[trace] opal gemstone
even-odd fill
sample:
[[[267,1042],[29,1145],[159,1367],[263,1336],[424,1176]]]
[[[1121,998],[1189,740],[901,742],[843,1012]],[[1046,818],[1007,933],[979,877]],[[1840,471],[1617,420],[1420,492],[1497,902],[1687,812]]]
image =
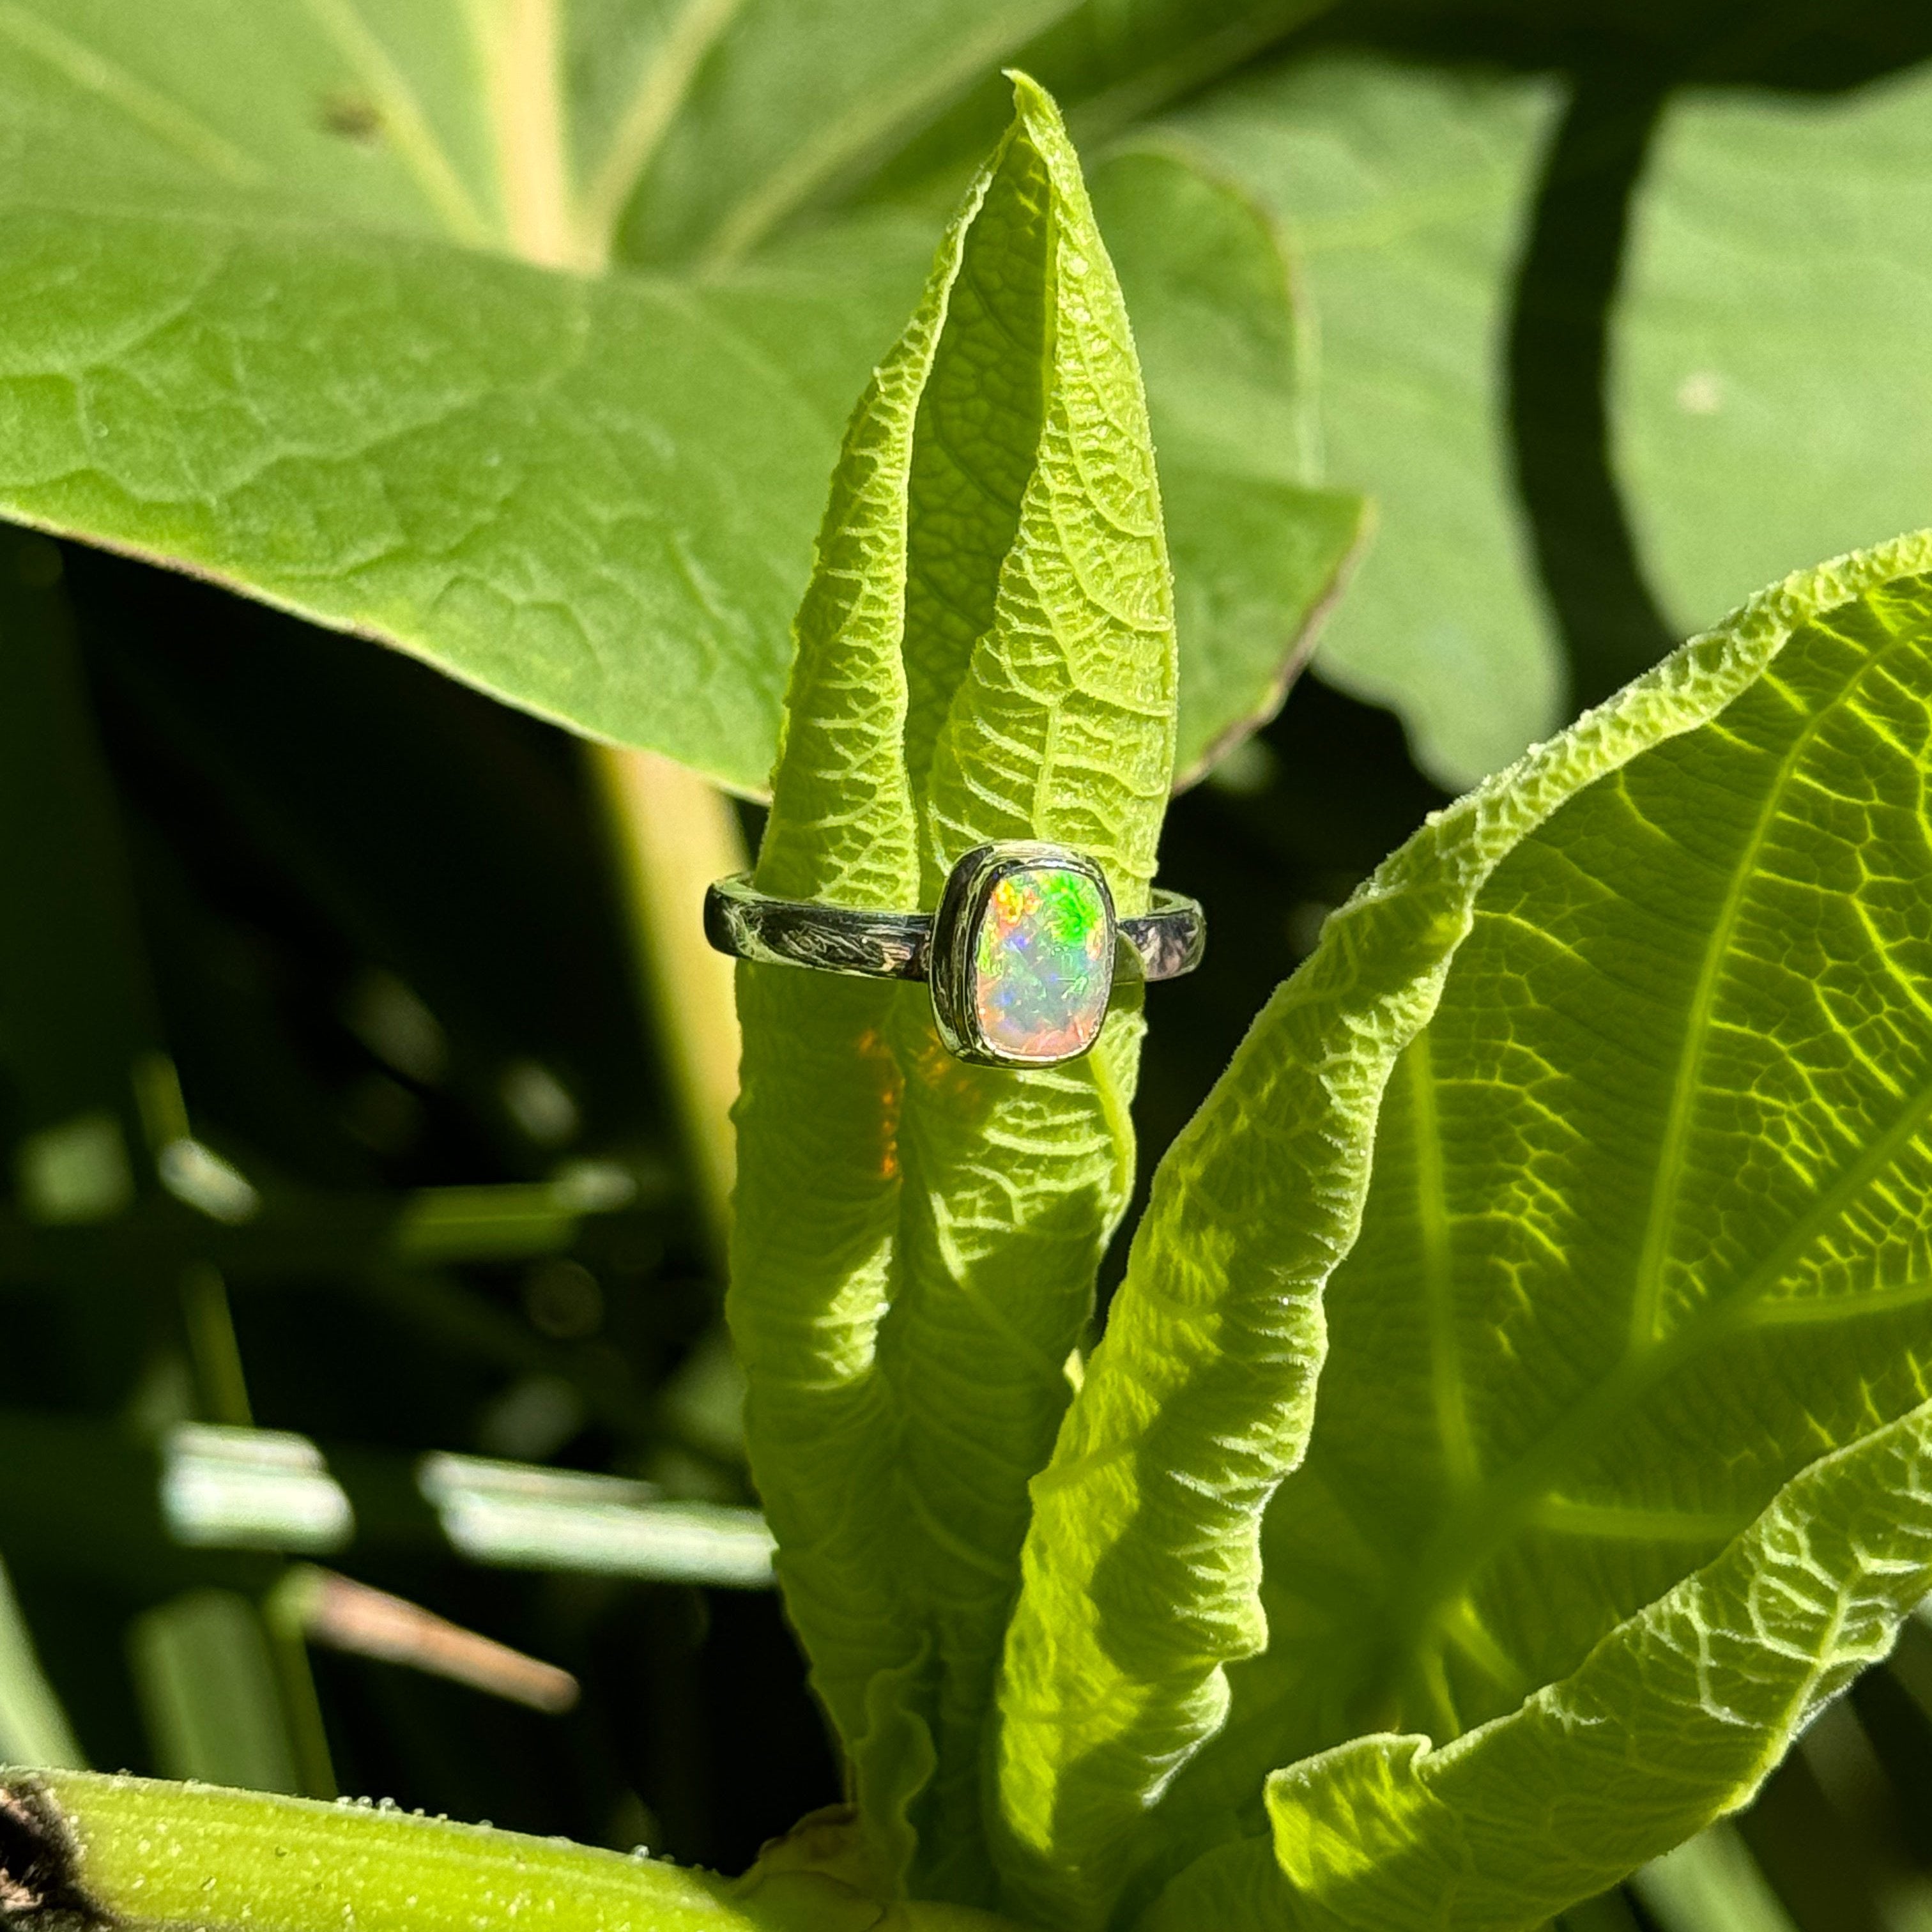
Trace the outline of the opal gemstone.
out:
[[[1100,887],[1082,872],[1061,867],[1034,866],[1019,867],[1000,877],[988,895],[974,946],[971,998],[982,1038],[994,1051],[1020,1059],[1048,1060],[1080,1054],[1091,1045],[1105,1016],[1112,981],[1108,921]]]

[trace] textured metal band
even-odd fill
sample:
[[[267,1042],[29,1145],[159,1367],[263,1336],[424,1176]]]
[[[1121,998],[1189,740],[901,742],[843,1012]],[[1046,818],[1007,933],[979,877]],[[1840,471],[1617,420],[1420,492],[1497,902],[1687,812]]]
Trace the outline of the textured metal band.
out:
[[[709,943],[719,952],[758,962],[794,964],[852,976],[920,980],[928,978],[933,918],[927,914],[864,910],[776,898],[757,891],[748,872],[721,879],[708,888],[704,905],[704,928]],[[1156,981],[1178,977],[1195,969],[1205,950],[1204,914],[1197,901],[1156,888],[1149,912],[1118,920],[1118,977]]]

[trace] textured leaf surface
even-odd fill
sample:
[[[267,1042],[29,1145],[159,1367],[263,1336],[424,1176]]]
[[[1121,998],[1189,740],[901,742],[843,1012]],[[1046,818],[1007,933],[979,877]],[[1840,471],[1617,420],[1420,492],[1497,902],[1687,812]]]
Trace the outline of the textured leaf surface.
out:
[[[746,1042],[731,1319],[749,1375],[748,1438],[792,1612],[849,1754],[878,1856],[897,1877],[919,1848],[916,1891],[971,1900],[991,1891],[981,1841],[982,1741],[1034,1471],[1045,1460],[1068,1390],[1063,1366],[1090,1310],[1095,1266],[1131,1180],[1129,1102],[1141,1028],[1136,1002],[1123,998],[1088,1059],[1027,1073],[965,1067],[939,1046],[925,991],[748,965],[739,969]],[[1100,858],[1123,909],[1144,905],[1172,759],[1174,679],[1172,605],[1144,406],[1120,297],[1065,137],[1044,96],[1020,83],[1020,118],[947,238],[923,305],[854,418],[802,617],[786,735],[758,875],[765,890],[854,904],[934,903],[951,861],[986,838],[1042,836],[1075,844]]]
[[[1654,590],[1685,628],[1707,622],[1750,589],[1805,558],[1856,547],[1924,520],[1932,484],[1932,377],[1922,327],[1932,222],[1932,82],[1922,71],[1828,100],[1686,92],[1673,98],[1646,168],[1617,317],[1612,391],[1617,462]]]
[[[746,790],[766,780],[781,706],[789,631],[844,413],[916,293],[934,230],[922,218],[860,212],[787,242],[782,224],[921,124],[1001,54],[1070,12],[1062,0],[826,4],[806,19],[776,4],[694,0],[682,10],[283,0],[241,9],[192,0],[130,10],[107,0],[6,0],[0,28],[0,512],[212,575],[324,622],[390,641],[500,697],[597,736],[652,746]],[[1278,490],[1226,515],[1234,474],[1194,460],[1180,475],[1200,669],[1190,675],[1187,768],[1268,696],[1346,548],[1346,514],[1329,500]],[[1124,210],[1150,286],[1190,238],[1138,201]],[[1161,412],[1186,420],[1200,362],[1166,356]],[[612,250],[656,272],[579,278],[607,266]],[[1264,414],[1284,372],[1255,371]],[[1250,277],[1235,300],[1282,303]],[[1264,237],[1229,236],[1267,268]]]
[[[1922,914],[1932,852],[1924,782],[1932,758],[1932,592],[1922,537],[1787,584],[1666,668],[1692,686],[1753,654],[1768,667],[1714,719],[1598,779],[1516,845],[1485,886],[1431,1022],[1404,1054],[1382,1108],[1360,1237],[1328,1286],[1331,1351],[1307,1462],[1276,1497],[1264,1531],[1268,1654],[1234,1672],[1229,1721],[1167,1797],[1174,1832],[1211,1834],[1250,1808],[1263,1770],[1383,1728],[1454,1738],[1574,1669],[1594,1643],[1711,1556],[1810,1460],[1897,1418],[1924,1400],[1932,1343],[1922,1138],[1932,1105],[1932,966]]]
[[[1916,982],[1926,857],[1919,799],[1932,640],[1922,538],[1792,580],[1432,822],[1331,920],[1318,953],[1272,1001],[1202,1113],[1163,1162],[1108,1328],[1041,1480],[1002,1686],[999,1771],[1016,1906],[1054,1922],[1099,1923],[1138,1858],[1162,1864],[1258,1818],[1264,1772],[1366,1730],[1404,1726],[1445,1738],[1510,1708],[1724,1544],[1803,1462],[1919,1400],[1912,1288],[1916,1198],[1899,1178],[1927,1102],[1904,1054],[1932,1055]],[[1417,1150],[1416,1071],[1426,1064],[1439,1127]],[[1256,1533],[1264,1506],[1307,1449],[1268,1516],[1265,1592]],[[1329,1274],[1320,1418],[1309,1433]]]
[[[1163,124],[1173,140],[1203,154],[1250,189],[1282,226],[1304,272],[1322,340],[1321,416],[1328,477],[1375,500],[1376,537],[1320,644],[1321,674],[1344,688],[1397,710],[1424,767],[1451,784],[1465,784],[1507,762],[1559,721],[1564,680],[1559,646],[1550,632],[1512,496],[1502,363],[1513,271],[1555,98],[1546,83],[1409,68],[1359,57],[1322,56],[1224,87]]]
[[[1200,1927],[1392,1932],[1424,1925],[1444,1932],[1529,1932],[1558,1910],[1596,1893],[1749,1798],[1804,1724],[1861,1670],[1888,1653],[1901,1618],[1932,1582],[1932,1408],[1922,1407],[1805,1470],[1720,1557],[1611,1632],[1570,1676],[1536,1692],[1519,1709],[1438,1750],[1423,1736],[1364,1737],[1274,1774],[1267,1789],[1272,1837],[1210,1855],[1175,1882],[1139,1923],[1144,1932]]]

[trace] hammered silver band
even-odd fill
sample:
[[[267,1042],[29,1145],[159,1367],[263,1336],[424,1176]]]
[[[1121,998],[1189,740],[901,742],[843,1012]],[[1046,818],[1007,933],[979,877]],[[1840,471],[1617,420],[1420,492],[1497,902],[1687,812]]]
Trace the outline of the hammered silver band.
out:
[[[719,879],[708,889],[704,904],[704,929],[710,944],[719,952],[759,963],[793,964],[850,976],[925,981],[930,976],[934,916],[930,914],[860,910],[773,897],[756,890],[748,872]],[[1156,888],[1150,911],[1117,920],[1116,977],[1155,982],[1181,976],[1198,966],[1204,951],[1204,915],[1197,901]]]

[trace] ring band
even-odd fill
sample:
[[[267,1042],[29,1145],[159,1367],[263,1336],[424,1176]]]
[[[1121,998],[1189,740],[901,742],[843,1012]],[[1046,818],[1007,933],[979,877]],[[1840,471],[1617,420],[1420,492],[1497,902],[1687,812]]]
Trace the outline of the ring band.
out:
[[[998,842],[968,851],[952,869],[937,914],[850,908],[778,898],[757,890],[748,873],[718,880],[706,893],[704,929],[717,951],[758,963],[796,965],[850,976],[930,982],[940,1036],[955,1054],[975,1064],[1011,1066],[1051,1065],[1083,1054],[1094,1043],[1114,980],[1168,980],[1193,970],[1204,952],[1204,914],[1195,900],[1156,889],[1148,913],[1118,919],[1101,869],[1083,854],[1042,842]]]

